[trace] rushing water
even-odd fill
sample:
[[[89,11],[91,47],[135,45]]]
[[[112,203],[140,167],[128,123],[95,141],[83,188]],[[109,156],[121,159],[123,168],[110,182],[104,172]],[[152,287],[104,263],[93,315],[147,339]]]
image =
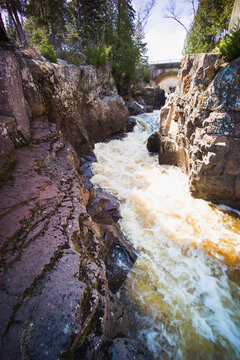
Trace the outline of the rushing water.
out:
[[[234,216],[204,201],[192,198],[188,189],[188,179],[178,168],[170,166],[159,166],[157,156],[149,155],[146,149],[146,142],[149,135],[156,127],[158,112],[153,114],[145,114],[138,117],[138,122],[133,133],[128,134],[125,139],[96,144],[95,153],[98,161],[92,165],[95,176],[91,179],[95,185],[103,187],[117,196],[119,200],[122,218],[120,222],[122,229],[139,253],[138,259],[130,272],[121,294],[129,309],[132,317],[132,335],[136,336],[146,343],[157,359],[240,359],[240,291],[236,284],[228,280],[226,273],[227,267],[240,263],[240,225],[239,214]]]

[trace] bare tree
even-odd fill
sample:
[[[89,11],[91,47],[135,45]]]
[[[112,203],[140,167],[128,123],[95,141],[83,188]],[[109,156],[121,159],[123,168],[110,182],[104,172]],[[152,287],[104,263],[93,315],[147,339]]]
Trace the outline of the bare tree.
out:
[[[147,23],[152,10],[154,7],[157,1],[158,0],[142,0],[142,2],[141,1],[140,6],[138,2],[138,6],[136,9],[136,15],[137,23],[139,23],[140,24],[143,31]]]
[[[187,26],[183,23],[182,18],[182,11],[177,9],[175,0],[170,0],[169,5],[166,10],[166,15],[163,17],[171,19],[175,21],[181,26],[183,27],[186,32],[188,32],[188,30]],[[192,17],[194,18],[196,14],[196,0],[188,0],[189,4],[191,4],[191,9]]]

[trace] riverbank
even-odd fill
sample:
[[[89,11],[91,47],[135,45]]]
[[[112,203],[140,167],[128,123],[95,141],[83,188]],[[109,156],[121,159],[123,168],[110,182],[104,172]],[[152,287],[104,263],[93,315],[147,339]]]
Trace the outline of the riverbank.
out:
[[[121,232],[118,223],[119,215],[117,199],[102,191],[95,191],[84,176],[84,165],[89,159],[94,142],[124,131],[127,125],[128,113],[114,86],[109,69],[97,71],[93,66],[79,67],[53,64],[43,59],[39,54],[22,53],[8,45],[0,53],[1,88],[3,96],[0,103],[1,116],[0,131],[1,145],[0,164],[1,170],[0,207],[0,240],[1,271],[0,284],[1,332],[0,353],[2,359],[13,360],[28,358],[44,359],[71,358],[79,359],[112,358],[113,353],[128,354],[134,353],[140,359],[152,357],[141,343],[128,338],[129,323],[127,314],[116,294],[136,258],[136,253]]]

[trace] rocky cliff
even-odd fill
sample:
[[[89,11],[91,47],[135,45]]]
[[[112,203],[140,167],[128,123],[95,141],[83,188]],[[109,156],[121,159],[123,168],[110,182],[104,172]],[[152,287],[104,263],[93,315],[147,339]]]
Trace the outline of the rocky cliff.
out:
[[[167,102],[160,112],[160,124],[158,132],[160,143],[159,160],[160,164],[168,164],[180,166],[189,176],[191,192],[196,197],[219,203],[224,203],[234,207],[240,208],[240,77],[240,58],[229,64],[222,64],[215,54],[198,54],[186,56],[182,63],[178,78],[176,91],[168,97]]]
[[[1,149],[0,162],[1,168],[6,164],[13,147],[25,144],[30,140],[30,120],[39,119],[55,123],[62,131],[64,138],[70,142],[79,154],[92,147],[94,142],[103,140],[118,132],[125,130],[128,118],[128,113],[123,100],[118,94],[111,73],[110,69],[97,69],[92,66],[83,66],[77,67],[73,65],[55,64],[49,62],[38,53],[32,49],[21,52],[5,44],[5,49],[0,50],[0,73],[1,99],[0,103]]]
[[[146,348],[136,341],[128,339],[128,317],[115,292],[119,289],[137,255],[122,235],[117,222],[119,218],[118,204],[113,197],[99,190],[95,191],[87,178],[90,171],[89,164],[93,159],[89,152],[95,141],[102,140],[125,128],[128,114],[121,97],[117,94],[109,70],[96,70],[91,66],[78,68],[74,66],[51,64],[36,54],[24,53],[12,48],[0,50],[0,83],[1,89],[0,114],[0,164],[1,168],[0,213],[0,357],[7,360],[28,359],[116,359],[121,358],[153,359]]]

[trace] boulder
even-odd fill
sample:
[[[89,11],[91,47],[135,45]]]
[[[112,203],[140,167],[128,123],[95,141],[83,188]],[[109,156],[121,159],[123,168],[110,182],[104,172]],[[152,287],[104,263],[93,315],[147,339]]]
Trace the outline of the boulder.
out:
[[[138,115],[139,114],[144,113],[144,106],[139,104],[139,103],[134,100],[131,99],[131,100],[125,102],[125,105],[127,108],[130,116],[134,115]]]
[[[130,117],[128,120],[126,131],[127,132],[132,132],[136,124],[137,123],[135,118],[134,117]]]
[[[156,132],[154,132],[154,133],[150,135],[147,141],[147,148],[149,152],[155,153],[159,153],[160,147],[159,134]]]
[[[159,163],[164,164],[170,164],[180,166],[189,176],[191,193],[196,197],[205,199],[239,208],[240,204],[240,104],[240,84],[238,80],[238,75],[240,71],[240,58],[229,64],[223,64],[215,54],[203,54],[189,55],[184,58],[180,69],[175,93],[169,95],[166,104],[160,112],[160,125],[158,131],[160,139]]]
[[[165,103],[165,91],[158,86],[154,87],[147,87],[143,89],[142,89],[140,94],[144,101],[146,105],[146,106],[150,106],[154,109],[160,109]]]

